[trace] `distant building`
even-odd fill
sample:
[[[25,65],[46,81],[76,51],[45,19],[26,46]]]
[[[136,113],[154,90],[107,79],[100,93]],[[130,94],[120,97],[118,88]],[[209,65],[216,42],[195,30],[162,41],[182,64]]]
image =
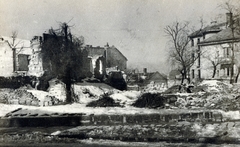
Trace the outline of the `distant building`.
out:
[[[195,62],[193,66],[191,68],[189,72],[189,73],[188,77],[191,79],[199,80],[203,77],[201,76],[202,72],[201,64],[204,60],[202,57],[202,50],[201,50],[199,45],[198,44],[206,39],[211,38],[209,37],[213,36],[219,32],[226,28],[226,23],[218,23],[215,21],[209,25],[202,29],[198,30],[195,32],[189,35],[191,42],[190,41],[191,45],[190,45],[192,48],[192,55],[193,61],[195,57],[199,57]]]
[[[135,85],[137,84],[138,86],[143,88],[148,85],[154,83],[156,85],[158,85],[162,87],[168,87],[168,79],[167,75],[157,72],[159,71],[153,72],[149,72],[148,73],[147,68],[144,68],[142,73],[135,73],[135,72],[131,74],[128,78],[128,85]]]
[[[201,54],[200,57],[194,65],[190,70],[190,76],[192,80],[199,79],[210,79],[229,80],[230,78],[231,72],[233,72],[234,79],[236,77],[239,71],[238,68],[239,59],[240,47],[240,36],[238,32],[237,27],[239,27],[239,19],[234,20],[235,24],[233,24],[233,18],[232,13],[226,13],[226,22],[216,25],[211,26],[213,27],[209,27],[208,31],[198,31],[199,33],[194,33],[189,37],[193,40],[198,40],[195,45],[192,40],[193,50],[193,59],[195,53]],[[232,62],[233,52],[235,55],[234,62]],[[206,35],[207,33],[211,34],[207,37]],[[232,30],[233,27],[236,30]]]
[[[160,85],[164,87],[168,87],[168,79],[166,75],[162,74],[157,71],[156,72],[148,73],[145,75],[146,77],[143,81],[143,82],[145,86],[151,83],[151,82],[155,82],[153,83],[156,84]]]

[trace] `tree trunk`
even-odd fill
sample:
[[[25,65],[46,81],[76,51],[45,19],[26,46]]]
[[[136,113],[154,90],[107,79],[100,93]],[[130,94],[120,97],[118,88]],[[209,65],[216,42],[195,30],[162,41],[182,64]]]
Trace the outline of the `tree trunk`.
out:
[[[183,84],[185,77],[184,78],[184,73],[181,73],[182,76],[181,81],[181,86]]]
[[[71,103],[72,102],[71,87],[72,83],[71,76],[71,70],[69,67],[66,71],[65,76],[63,80],[64,84],[65,82],[66,88],[66,101],[67,103]]]
[[[187,73],[185,69],[184,68],[181,72],[182,77],[181,81],[181,85],[182,85],[184,81],[187,77],[186,78]]]
[[[214,78],[216,73],[216,66],[214,64],[213,69],[213,73],[212,78]]]
[[[237,75],[235,79],[235,83],[237,83],[238,82],[238,78],[240,73],[240,67],[238,67],[238,71]]]

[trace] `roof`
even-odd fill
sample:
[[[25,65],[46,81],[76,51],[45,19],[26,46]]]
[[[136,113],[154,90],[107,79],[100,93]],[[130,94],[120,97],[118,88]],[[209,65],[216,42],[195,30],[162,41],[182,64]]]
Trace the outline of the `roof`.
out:
[[[189,35],[190,38],[199,37],[204,35],[205,34],[212,33],[216,33],[221,31],[223,29],[220,27],[226,26],[226,23],[218,23],[220,24],[210,25],[209,25],[202,29],[200,29],[196,31]]]
[[[232,29],[230,28],[226,28],[228,29],[225,29],[216,34],[215,34],[207,39],[200,42],[198,45],[204,46],[205,45],[211,45],[223,43],[228,43],[234,41],[240,41],[240,33],[239,33],[236,31],[235,30],[233,34],[232,31]]]
[[[123,58],[124,57],[127,62],[128,60],[116,47],[112,46],[112,47],[107,48],[110,49],[114,49],[119,52],[120,56],[121,54]]]
[[[160,73],[158,71],[151,73],[147,73],[147,75],[145,76],[147,76],[146,80],[148,80],[155,76],[155,75],[159,75],[160,76],[164,79],[167,80],[167,76],[164,74]]]

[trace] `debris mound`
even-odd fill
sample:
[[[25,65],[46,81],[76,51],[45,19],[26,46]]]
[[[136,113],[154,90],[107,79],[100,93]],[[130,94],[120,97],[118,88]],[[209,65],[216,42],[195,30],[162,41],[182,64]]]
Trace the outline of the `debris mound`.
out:
[[[164,101],[165,97],[164,97],[159,93],[145,93],[141,95],[133,104],[133,106],[141,108],[155,108],[164,107]]]
[[[117,102],[114,101],[114,99],[106,95],[103,96],[99,99],[95,101],[93,101],[91,102],[86,105],[88,107],[121,107],[121,105]]]

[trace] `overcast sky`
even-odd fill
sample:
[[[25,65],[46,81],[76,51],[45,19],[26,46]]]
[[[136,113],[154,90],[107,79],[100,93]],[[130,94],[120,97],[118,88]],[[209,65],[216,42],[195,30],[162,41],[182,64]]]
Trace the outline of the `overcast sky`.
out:
[[[171,24],[176,21],[188,21],[197,26],[197,23],[202,16],[206,24],[208,24],[215,19],[220,14],[224,14],[227,12],[217,6],[225,0],[0,0],[0,23],[0,35],[11,36],[11,31],[18,31],[18,38],[29,39],[36,35],[41,35],[51,27],[58,28],[60,22],[68,22],[72,26],[72,33],[78,36],[83,36],[85,39],[85,43],[95,46],[103,46],[108,42],[110,46],[113,45],[119,49],[128,59],[128,67],[138,67],[141,71],[145,66],[151,71],[155,71],[166,72],[167,67],[165,61],[167,57],[167,39],[164,33],[164,27]],[[232,0],[236,2],[239,0]]]

